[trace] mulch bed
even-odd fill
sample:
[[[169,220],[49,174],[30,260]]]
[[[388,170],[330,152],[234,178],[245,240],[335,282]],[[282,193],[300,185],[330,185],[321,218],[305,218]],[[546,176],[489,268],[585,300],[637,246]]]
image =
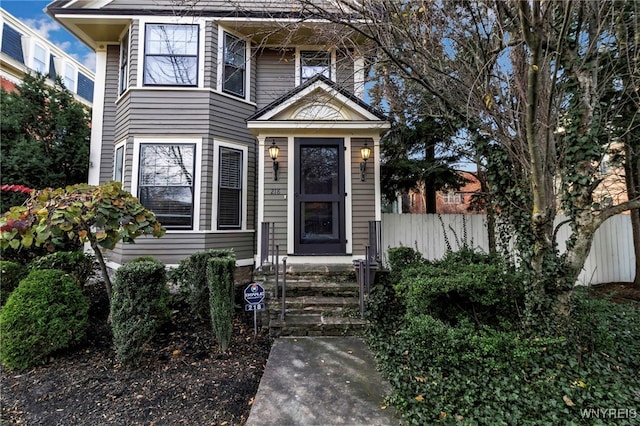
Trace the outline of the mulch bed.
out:
[[[111,332],[106,321],[108,305],[102,289],[95,289],[91,295],[91,322],[86,343],[82,346],[57,355],[48,364],[22,372],[1,371],[0,423],[27,425],[237,425],[246,423],[270,350],[271,340],[265,331],[258,331],[258,336],[254,337],[253,316],[239,311],[234,320],[234,334],[229,350],[225,353],[218,353],[217,346],[211,327],[208,323],[198,323],[187,315],[185,306],[174,312],[173,320],[148,346],[141,366],[135,369],[126,369],[117,363],[111,341]]]
[[[636,286],[630,282],[612,282],[614,283],[599,284],[591,287],[590,291],[594,292],[600,296],[609,298],[616,303],[640,303],[640,286]]]

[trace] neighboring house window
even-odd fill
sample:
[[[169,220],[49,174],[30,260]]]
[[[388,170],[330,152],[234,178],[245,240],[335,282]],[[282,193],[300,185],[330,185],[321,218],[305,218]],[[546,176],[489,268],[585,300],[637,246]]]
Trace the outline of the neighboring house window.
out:
[[[140,160],[138,190],[138,198],[143,205],[155,213],[162,225],[169,229],[193,229],[195,151],[196,146],[192,144],[145,144],[140,144]]]
[[[243,97],[245,96],[245,77],[246,55],[246,41],[225,32],[224,37],[223,53],[224,59],[223,81],[222,86],[223,91],[229,93]]]
[[[120,48],[120,68],[119,79],[120,77],[119,86],[119,93],[122,94],[128,87],[128,72],[129,50],[129,33],[127,32],[124,36]]]
[[[41,45],[36,43],[34,46],[34,50],[32,68],[41,74],[46,74],[47,70],[47,50]]]
[[[198,25],[183,25],[147,24],[145,35],[144,85],[171,85],[196,86],[198,81]]]
[[[300,51],[300,80],[301,84],[318,74],[322,74],[331,80],[331,53],[326,51]]]
[[[64,82],[65,86],[69,91],[76,92],[77,69],[69,63],[65,63]]]
[[[444,203],[447,204],[461,204],[462,202],[462,194],[457,192],[451,191],[450,191],[444,194]]]
[[[122,145],[117,147],[115,153],[114,170],[114,174],[113,179],[119,182],[123,182],[123,174],[124,152],[125,147]]]
[[[223,146],[219,146],[218,206],[218,229],[240,229],[242,225],[243,176],[243,151]]]

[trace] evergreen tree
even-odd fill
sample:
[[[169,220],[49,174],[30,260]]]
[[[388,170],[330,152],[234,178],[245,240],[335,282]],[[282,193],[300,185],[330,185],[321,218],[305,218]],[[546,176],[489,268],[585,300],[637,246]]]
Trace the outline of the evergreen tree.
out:
[[[1,184],[21,184],[33,189],[41,189],[47,187],[59,187],[86,182],[89,164],[90,126],[90,113],[84,106],[75,100],[73,94],[67,90],[58,78],[53,85],[48,84],[45,75],[26,75],[15,93],[0,89],[1,133],[0,152]],[[3,193],[0,202],[0,211],[7,211],[12,205],[21,205],[29,195],[18,193]]]

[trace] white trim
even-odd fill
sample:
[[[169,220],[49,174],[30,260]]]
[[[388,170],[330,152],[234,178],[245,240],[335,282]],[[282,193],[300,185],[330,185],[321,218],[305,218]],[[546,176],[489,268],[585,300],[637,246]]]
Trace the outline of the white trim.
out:
[[[140,156],[140,144],[195,144],[194,175],[193,174],[194,182],[193,217],[192,219],[193,227],[192,231],[200,231],[200,205],[201,183],[202,149],[203,142],[202,138],[173,136],[165,138],[157,137],[134,137],[133,142],[132,172],[131,189],[131,194],[137,197],[138,192],[138,188]]]
[[[240,34],[218,25],[217,52],[217,65],[216,86],[216,92],[237,100],[243,100],[246,102],[251,102],[251,59],[252,55],[251,48],[251,41],[247,36]],[[239,96],[224,92],[223,88],[224,70],[224,34],[227,33],[245,42],[245,68],[244,97]]]
[[[257,165],[258,169],[257,171],[258,181],[257,220],[256,228],[257,232],[256,244],[257,262],[259,262],[261,258],[262,224],[264,220],[265,187],[265,151],[266,137],[258,137],[258,158]]]
[[[144,86],[144,78],[146,35],[146,24],[187,25],[198,25],[199,28],[198,33],[198,80],[196,88],[200,89],[204,88],[205,60],[206,23],[205,18],[173,16],[175,17],[160,16],[156,17],[139,17],[139,24],[137,69],[135,87],[138,88],[152,88],[156,90],[160,88],[177,89],[195,88],[192,86],[170,85],[162,86]],[[131,40],[130,42],[130,52],[131,50]]]
[[[329,255],[312,256],[308,255],[294,255],[288,254],[287,259],[287,265],[310,264],[339,265],[339,264],[348,265],[352,265],[354,259],[364,258],[364,255],[352,255],[350,254],[333,256]]]
[[[30,39],[30,50],[28,59],[27,64],[31,70],[38,72],[43,75],[49,74],[50,69],[51,51],[49,47],[45,44],[35,39]],[[36,47],[41,47],[44,51],[44,69],[41,71],[37,69],[35,65],[36,53]]]
[[[248,266],[252,266],[255,264],[255,260],[251,258],[244,259],[236,259],[236,267]],[[105,264],[107,268],[115,271],[123,265],[119,263],[111,261],[106,261]],[[165,269],[170,269],[177,268],[180,264],[165,264]]]
[[[298,121],[270,121],[254,120],[247,122],[247,128],[252,129],[276,130],[281,129],[298,129],[302,130],[309,129],[320,129],[329,130],[333,129],[348,130],[382,130],[390,128],[390,123],[386,121],[348,121],[344,120],[340,121],[316,121],[312,120]]]
[[[353,247],[353,208],[352,185],[352,171],[351,166],[352,144],[352,138],[349,136],[344,136],[343,141],[345,147],[344,154],[344,188],[346,193],[344,215],[346,245],[345,247],[346,253],[352,253]]]
[[[374,156],[374,177],[375,199],[375,220],[377,221],[381,220],[382,216],[381,193],[381,182],[380,167],[381,163],[380,152],[380,139],[382,139],[378,136],[373,138],[374,150],[373,154]]]
[[[297,178],[295,174],[295,163],[296,159],[295,144],[295,139],[293,135],[289,135],[287,143],[287,194],[291,194],[287,198],[287,253],[295,253],[295,180]]]
[[[220,232],[235,232],[242,231],[247,229],[247,211],[248,189],[248,147],[247,145],[219,140],[214,140],[213,147],[213,181],[212,214],[212,224],[211,229]],[[219,152],[219,147],[225,147],[236,150],[242,151],[242,204],[240,208],[241,214],[241,219],[240,229],[218,229],[217,221],[218,215],[218,203],[219,175],[218,171],[220,170],[219,163],[220,159]]]
[[[88,173],[88,184],[97,186],[100,182],[100,173],[102,153],[102,140],[104,109],[104,103],[107,61],[107,54],[106,50],[96,51],[96,76],[94,82],[94,90],[92,108],[92,121],[90,143],[90,165]]]

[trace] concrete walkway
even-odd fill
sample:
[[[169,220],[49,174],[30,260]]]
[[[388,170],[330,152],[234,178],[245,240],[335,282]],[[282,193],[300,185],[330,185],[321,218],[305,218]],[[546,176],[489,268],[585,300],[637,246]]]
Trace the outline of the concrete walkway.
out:
[[[341,425],[398,425],[402,423],[392,407],[385,407],[384,397],[391,389],[376,370],[373,356],[362,339],[353,337],[290,337],[277,339],[273,345],[246,426],[316,425],[320,426]]]

